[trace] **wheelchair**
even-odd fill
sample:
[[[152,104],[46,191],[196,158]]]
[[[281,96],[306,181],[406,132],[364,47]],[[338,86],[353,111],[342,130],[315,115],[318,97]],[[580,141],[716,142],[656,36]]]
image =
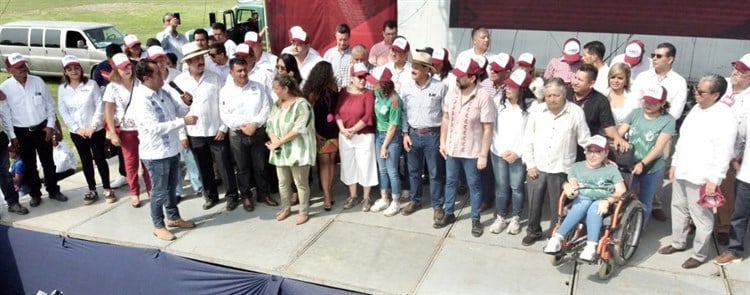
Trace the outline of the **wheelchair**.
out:
[[[643,207],[634,191],[626,191],[617,203],[610,205],[608,213],[604,215],[595,257],[592,261],[586,261],[578,258],[586,243],[586,226],[583,221],[577,224],[575,228],[563,239],[562,248],[559,252],[548,254],[553,255],[551,262],[553,266],[558,266],[565,262],[565,258],[568,254],[578,262],[590,264],[599,264],[598,277],[603,280],[609,279],[614,271],[615,266],[623,266],[634,254],[638,246],[643,225]],[[567,198],[564,192],[560,196],[558,208],[558,221],[553,230],[551,236],[556,233],[562,221],[566,216],[572,200]]]

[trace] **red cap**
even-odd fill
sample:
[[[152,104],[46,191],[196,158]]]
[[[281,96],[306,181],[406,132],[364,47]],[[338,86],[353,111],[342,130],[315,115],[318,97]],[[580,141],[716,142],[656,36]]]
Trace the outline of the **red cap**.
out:
[[[644,89],[643,89],[641,94],[643,102],[647,104],[657,104],[665,102],[667,98],[667,90],[663,86],[657,85],[653,85]]]
[[[496,72],[507,70],[512,70],[514,63],[514,58],[506,53],[500,53],[496,55],[490,56],[489,61],[489,65],[492,70]]]
[[[352,76],[356,76],[369,75],[369,74],[367,66],[363,63],[355,63],[350,69],[350,75]]]
[[[628,64],[632,67],[640,63],[644,52],[644,43],[639,40],[634,40],[629,42],[625,49],[624,62]]]
[[[449,59],[449,52],[447,49],[443,48],[442,49],[438,49],[433,52],[432,57],[432,63],[434,66],[438,66],[444,63],[444,61]]]
[[[734,61],[733,60],[732,65],[742,72],[750,70],[750,54],[745,54],[740,60]]]
[[[508,87],[513,88],[528,87],[531,81],[531,77],[525,70],[521,69],[517,69],[511,74],[509,78],[504,81],[504,84]]]
[[[391,49],[396,51],[399,52],[407,52],[410,50],[410,46],[408,42],[405,38],[401,37],[397,37],[393,42],[391,48]]]
[[[458,78],[471,74],[471,75],[475,75],[481,72],[481,68],[475,60],[468,56],[464,56],[464,57],[457,60],[456,65],[451,72]]]
[[[534,67],[536,61],[534,55],[531,53],[527,52],[520,55],[518,60],[518,64],[519,66],[528,67]]]
[[[367,75],[366,79],[368,83],[373,84],[377,84],[381,82],[391,81],[392,77],[392,72],[388,68],[384,66],[380,66],[380,67],[375,68],[370,75]]]
[[[564,42],[563,51],[564,60],[568,63],[571,64],[578,62],[581,58],[580,54],[581,50],[581,46],[580,41],[575,38],[570,38]]]

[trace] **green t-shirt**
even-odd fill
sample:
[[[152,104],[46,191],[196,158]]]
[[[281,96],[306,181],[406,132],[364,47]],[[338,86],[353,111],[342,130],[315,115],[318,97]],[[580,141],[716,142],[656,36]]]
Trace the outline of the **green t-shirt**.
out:
[[[378,89],[375,92],[375,108],[374,106],[376,121],[376,127],[377,131],[387,131],[389,127],[393,125],[397,126],[397,129],[400,129],[402,120],[401,117],[402,112],[401,110],[403,103],[399,95],[395,93],[397,99],[397,103],[396,107],[393,107],[393,103],[390,97],[385,97]]]
[[[612,165],[604,165],[595,169],[591,169],[586,166],[584,160],[573,164],[570,169],[568,174],[568,178],[574,178],[577,180],[579,187],[579,196],[595,200],[605,199],[610,196],[614,191],[614,185],[624,181],[618,169]]]
[[[667,113],[661,115],[651,120],[645,118],[643,109],[639,108],[634,110],[625,118],[624,123],[629,125],[628,138],[629,142],[634,148],[634,158],[638,161],[644,158],[655,145],[658,137],[663,133],[672,136],[675,134],[675,119]],[[661,153],[659,153],[659,157],[651,163],[651,167],[647,173],[648,174],[652,173],[666,166]]]

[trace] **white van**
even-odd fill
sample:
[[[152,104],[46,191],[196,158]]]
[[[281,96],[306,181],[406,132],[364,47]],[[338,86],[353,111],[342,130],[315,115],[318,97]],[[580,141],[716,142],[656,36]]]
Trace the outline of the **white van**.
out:
[[[79,58],[85,73],[91,74],[94,66],[99,62],[106,59],[105,47],[113,43],[122,44],[123,33],[112,25],[100,23],[61,21],[23,21],[8,23],[0,26],[0,58],[4,59],[10,53],[20,53],[28,60],[30,72],[37,75],[54,76],[62,76],[62,68],[61,59],[66,55],[73,55]],[[0,67],[5,68],[4,62],[0,62]]]

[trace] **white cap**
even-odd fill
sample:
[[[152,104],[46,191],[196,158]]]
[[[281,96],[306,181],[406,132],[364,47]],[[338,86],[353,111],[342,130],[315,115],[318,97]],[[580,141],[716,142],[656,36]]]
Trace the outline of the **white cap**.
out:
[[[522,53],[519,57],[518,61],[518,65],[528,67],[534,67],[535,65],[535,58],[533,54],[528,52],[524,53]]]
[[[125,36],[124,35],[123,41],[125,46],[129,48],[131,48],[137,44],[141,44],[141,43],[135,35],[130,34]]]
[[[80,62],[78,58],[72,55],[67,55],[63,57],[62,62],[63,68],[73,64],[77,64],[80,65]]]
[[[299,26],[295,26],[291,28],[289,32],[291,41],[296,41],[304,43],[308,43],[308,34]]]
[[[125,54],[121,53],[116,53],[112,58],[113,63],[117,68],[122,69],[126,68],[127,66],[131,64],[131,62],[127,56]]]
[[[26,65],[26,59],[21,54],[17,53],[10,53],[6,58],[6,62],[8,66],[15,68],[20,68]]]
[[[247,32],[244,37],[244,43],[245,43],[251,46],[259,42],[259,37],[257,33],[252,31],[248,32]]]
[[[152,45],[154,46],[150,46],[147,50],[147,56],[148,60],[153,61],[154,61],[160,57],[165,56],[166,56],[166,53],[162,47],[160,46]]]

